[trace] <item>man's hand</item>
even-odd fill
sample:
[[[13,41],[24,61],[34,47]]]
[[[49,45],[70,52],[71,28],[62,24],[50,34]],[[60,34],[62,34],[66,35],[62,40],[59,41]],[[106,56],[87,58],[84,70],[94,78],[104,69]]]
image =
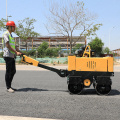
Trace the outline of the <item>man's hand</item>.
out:
[[[18,55],[26,55],[20,51],[17,47],[16,45],[15,47],[17,52],[21,54]],[[16,54],[17,54],[17,53],[16,52]]]
[[[16,51],[16,55],[19,56],[23,53],[17,52]]]

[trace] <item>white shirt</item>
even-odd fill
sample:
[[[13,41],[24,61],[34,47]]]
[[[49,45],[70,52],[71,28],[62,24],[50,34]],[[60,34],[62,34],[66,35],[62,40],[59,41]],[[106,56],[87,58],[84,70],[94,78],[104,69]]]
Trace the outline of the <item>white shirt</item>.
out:
[[[3,42],[4,46],[3,53],[4,51],[3,57],[9,57],[14,58],[16,56],[14,54],[10,52],[10,51],[6,46],[6,44],[9,40],[9,36],[10,34],[12,38],[12,34],[9,33],[9,31],[3,35]]]

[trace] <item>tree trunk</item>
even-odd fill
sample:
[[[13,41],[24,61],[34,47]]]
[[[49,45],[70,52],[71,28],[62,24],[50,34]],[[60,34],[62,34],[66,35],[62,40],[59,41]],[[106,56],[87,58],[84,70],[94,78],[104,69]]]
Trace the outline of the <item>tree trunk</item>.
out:
[[[72,52],[72,41],[70,36],[70,55]]]
[[[26,41],[26,52],[27,50],[27,39]]]
[[[70,42],[70,55],[72,52],[72,33],[71,31]]]

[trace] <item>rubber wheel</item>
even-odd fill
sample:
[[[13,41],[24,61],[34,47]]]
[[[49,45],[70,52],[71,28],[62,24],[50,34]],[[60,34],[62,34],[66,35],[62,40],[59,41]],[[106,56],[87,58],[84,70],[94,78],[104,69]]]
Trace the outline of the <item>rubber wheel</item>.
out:
[[[100,95],[108,95],[110,93],[111,89],[111,85],[97,85],[95,88],[97,93]]]
[[[68,87],[69,92],[73,94],[80,94],[82,92],[83,86],[84,85],[78,84],[79,85],[69,84]]]

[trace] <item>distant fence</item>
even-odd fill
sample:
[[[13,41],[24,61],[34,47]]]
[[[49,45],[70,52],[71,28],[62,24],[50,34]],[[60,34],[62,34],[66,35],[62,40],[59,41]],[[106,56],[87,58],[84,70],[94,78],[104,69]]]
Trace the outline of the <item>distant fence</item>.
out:
[[[44,36],[40,37],[34,37],[32,38],[30,37],[26,40],[21,39],[18,37],[13,38],[15,39],[15,43],[18,47],[18,48],[22,50],[22,49],[26,49],[28,50],[34,48],[32,47],[37,48],[44,42],[44,41],[48,43],[49,44],[49,48],[55,48],[61,46],[62,49],[70,49],[70,42],[68,37],[66,36]],[[75,43],[76,41],[76,44],[85,44],[86,42],[86,37],[84,36],[79,37],[81,36],[73,36],[72,38]],[[0,49],[2,49],[2,37],[0,37]]]
[[[67,63],[68,59],[67,57],[54,58],[50,58],[46,57],[47,58],[37,58],[35,59],[41,63],[45,63],[58,64],[63,64]],[[21,59],[19,56],[16,58],[16,62],[19,62]],[[2,58],[0,58],[0,63],[5,63],[4,59]]]
[[[41,63],[48,63],[55,64],[53,63],[58,64],[62,64],[66,63],[67,65],[68,59],[67,57],[53,58],[45,57],[47,58],[37,58],[35,59]],[[19,56],[16,58],[16,62],[22,61],[21,60],[21,58]],[[0,63],[5,63],[4,59],[2,58],[0,58]],[[119,57],[115,57],[114,56],[115,60],[120,60],[120,56]]]

